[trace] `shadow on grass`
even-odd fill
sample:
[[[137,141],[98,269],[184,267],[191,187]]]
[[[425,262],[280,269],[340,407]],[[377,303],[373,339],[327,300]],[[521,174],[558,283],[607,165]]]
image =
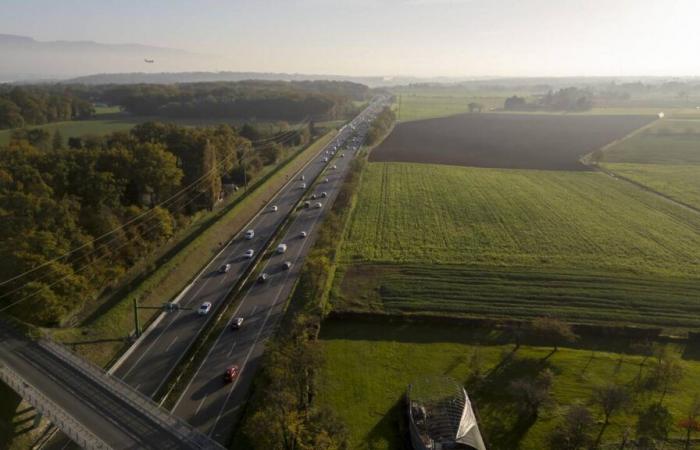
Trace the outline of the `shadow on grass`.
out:
[[[392,406],[388,411],[377,411],[373,412],[376,416],[381,417],[380,421],[371,429],[364,440],[365,448],[372,450],[378,448],[389,448],[397,450],[408,450],[412,449],[409,438],[407,416],[405,412],[405,401],[402,395]]]
[[[486,441],[491,449],[498,450],[510,450],[519,448],[519,444],[530,428],[537,420],[537,415],[524,413],[520,410],[514,400],[510,387],[512,382],[519,379],[535,379],[543,370],[552,368],[548,359],[520,358],[514,350],[505,354],[499,363],[488,372],[481,382],[475,384],[469,392],[470,398],[475,405],[482,405],[479,411],[480,427]]]
[[[438,320],[434,323],[423,321],[411,321],[409,317],[384,316],[380,315],[375,319],[326,319],[322,325],[321,339],[326,340],[340,339],[345,340],[380,341],[392,341],[396,342],[426,344],[442,342],[476,345],[500,345],[515,344],[513,330],[484,326],[480,327],[467,323],[461,325],[442,322]],[[635,355],[641,354],[637,347],[639,339],[592,336],[579,336],[576,342],[566,344],[565,348],[581,349]],[[535,336],[521,335],[517,338],[521,345],[550,347],[551,343],[539,339]],[[700,347],[696,354],[700,358]]]

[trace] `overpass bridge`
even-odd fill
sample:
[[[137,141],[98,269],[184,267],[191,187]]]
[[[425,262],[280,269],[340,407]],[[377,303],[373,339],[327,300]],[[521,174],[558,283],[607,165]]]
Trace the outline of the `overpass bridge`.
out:
[[[163,409],[149,399],[121,381],[107,374],[100,368],[82,359],[61,345],[47,339],[31,340],[4,321],[0,321],[0,379],[7,384],[76,443],[85,449],[176,449],[223,450],[222,446]]]

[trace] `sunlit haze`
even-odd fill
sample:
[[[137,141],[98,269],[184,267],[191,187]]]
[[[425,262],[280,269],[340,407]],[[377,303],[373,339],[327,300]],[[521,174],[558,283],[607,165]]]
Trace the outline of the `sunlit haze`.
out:
[[[285,72],[354,75],[479,76],[669,75],[686,76],[700,73],[698,20],[700,3],[695,0],[658,1],[650,0],[364,0],[236,1],[206,0],[195,2],[163,0],[125,0],[118,2],[88,2],[76,0],[4,0],[0,17],[0,33],[32,37],[39,41],[92,41],[111,44],[130,43],[182,49],[196,54],[167,66],[165,61],[146,67],[139,60],[120,71],[215,70]],[[61,68],[63,74],[80,74],[92,71],[74,66]],[[119,72],[118,67],[106,67],[111,71]]]

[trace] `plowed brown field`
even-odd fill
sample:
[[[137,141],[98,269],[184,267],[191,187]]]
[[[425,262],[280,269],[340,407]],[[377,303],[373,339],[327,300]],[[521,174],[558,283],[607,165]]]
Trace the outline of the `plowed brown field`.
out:
[[[502,114],[462,114],[444,118],[430,119],[397,124],[390,136],[370,154],[370,161],[385,162],[412,162],[498,168],[569,170],[587,170],[579,161],[580,157],[630,133],[654,120],[654,116]]]

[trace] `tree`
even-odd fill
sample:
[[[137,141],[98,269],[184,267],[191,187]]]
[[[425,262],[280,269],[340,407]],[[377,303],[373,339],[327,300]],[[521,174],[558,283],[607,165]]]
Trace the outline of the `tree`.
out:
[[[628,406],[630,402],[630,397],[628,391],[622,386],[614,384],[608,384],[594,389],[592,399],[592,403],[600,407],[604,416],[604,421],[597,437],[595,441],[594,448],[598,447],[601,441],[603,435],[610,422],[611,417],[616,413],[622,410]]]
[[[531,324],[531,328],[534,334],[554,347],[551,353],[544,358],[548,358],[558,350],[559,345],[573,342],[577,339],[577,335],[573,331],[569,324],[553,317],[540,317],[533,320]]]
[[[524,110],[528,108],[525,98],[517,96],[511,96],[513,97],[508,97],[505,101],[504,105],[504,109],[509,110]]]
[[[673,418],[668,409],[660,403],[653,403],[640,413],[638,418],[636,431],[638,438],[646,438],[654,440],[662,441],[666,440],[673,424]]]
[[[554,428],[549,440],[551,450],[573,450],[588,449],[593,442],[592,429],[594,422],[592,414],[585,406],[574,404],[569,407],[560,426]]]
[[[658,403],[663,403],[666,395],[669,391],[673,389],[674,385],[681,381],[683,377],[683,368],[678,358],[662,349],[657,352],[656,360],[647,375],[646,384],[648,388],[656,390],[661,393],[661,397]]]
[[[686,416],[678,422],[678,426],[686,432],[684,449],[689,450],[690,446],[691,436],[693,432],[700,432],[700,397],[696,394],[693,398],[687,412]]]
[[[527,417],[537,417],[540,407],[551,402],[550,390],[553,380],[553,373],[548,369],[544,369],[534,380],[524,378],[512,381],[510,387],[511,394],[516,398],[521,413]]]
[[[63,139],[61,134],[59,130],[57,128],[54,132],[52,140],[52,149],[55,150],[59,150],[63,148]]]
[[[468,105],[469,112],[472,113],[478,113],[482,112],[483,108],[483,104],[474,102],[470,102]]]

